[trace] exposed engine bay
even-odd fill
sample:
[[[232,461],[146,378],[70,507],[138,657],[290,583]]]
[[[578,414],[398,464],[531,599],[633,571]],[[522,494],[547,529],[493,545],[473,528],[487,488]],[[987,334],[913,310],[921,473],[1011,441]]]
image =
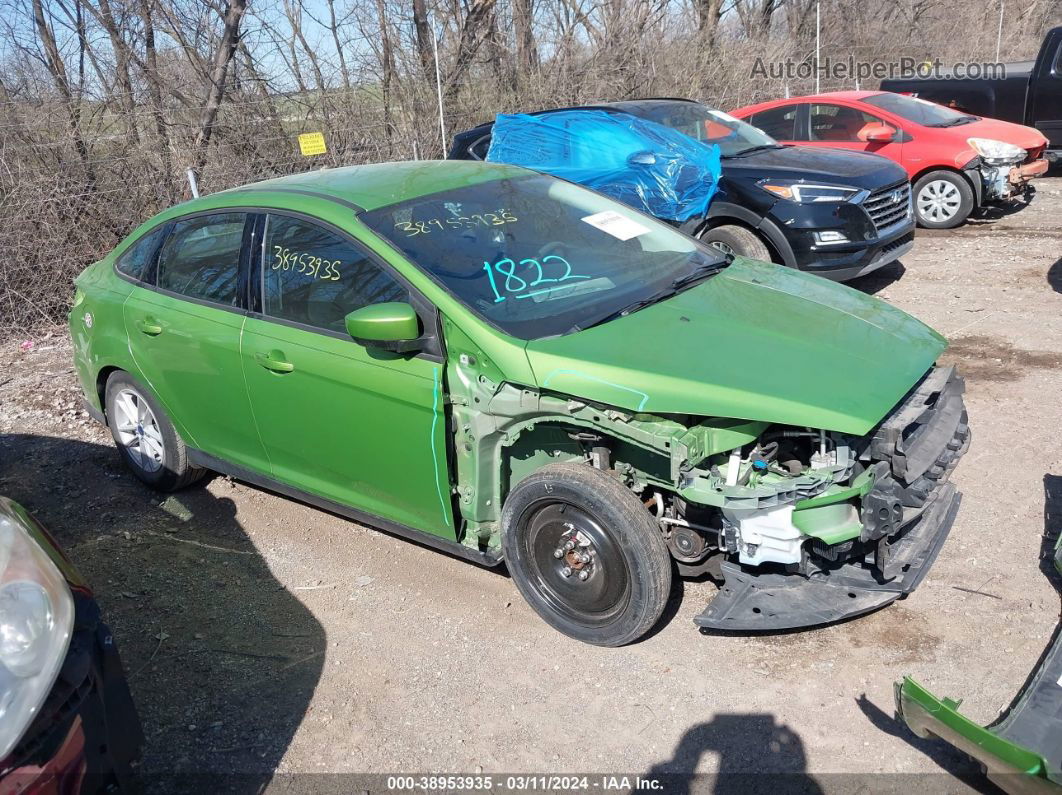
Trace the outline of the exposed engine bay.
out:
[[[866,612],[908,594],[921,580],[943,543],[960,501],[947,477],[970,443],[961,378],[950,368],[931,368],[880,423],[864,436],[745,420],[637,414],[565,396],[494,382],[468,356],[450,377],[457,474],[456,499],[465,523],[462,542],[485,552],[498,548],[498,513],[505,493],[524,477],[549,463],[578,462],[606,471],[632,489],[655,519],[681,575],[713,577],[723,588],[696,621],[704,628],[749,630],[810,626]]]

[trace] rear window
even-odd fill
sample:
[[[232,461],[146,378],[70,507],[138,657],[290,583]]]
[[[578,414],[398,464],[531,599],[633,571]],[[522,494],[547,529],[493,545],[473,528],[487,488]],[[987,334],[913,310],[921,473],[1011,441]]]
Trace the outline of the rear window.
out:
[[[240,254],[246,217],[246,213],[226,213],[196,217],[176,222],[159,255],[157,286],[191,298],[227,305],[236,304]]]
[[[753,114],[748,118],[748,122],[771,137],[780,140],[797,140],[796,123],[799,105],[791,104],[768,109]]]
[[[119,272],[137,280],[151,280],[151,272],[159,246],[166,232],[167,226],[163,224],[144,235],[129,248],[117,259],[115,266]]]

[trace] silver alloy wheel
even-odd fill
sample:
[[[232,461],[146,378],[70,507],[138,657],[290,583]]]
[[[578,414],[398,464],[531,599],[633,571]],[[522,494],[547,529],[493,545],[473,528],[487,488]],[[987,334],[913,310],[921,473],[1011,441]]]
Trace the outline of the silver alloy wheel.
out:
[[[165,447],[160,427],[149,405],[142,395],[132,389],[126,388],[121,390],[115,395],[113,407],[115,426],[120,444],[124,446],[135,464],[146,472],[157,472],[162,466],[165,453]]]
[[[957,187],[952,183],[946,180],[934,180],[925,184],[919,192],[916,200],[919,213],[924,219],[937,223],[947,222],[956,216],[961,204],[961,196]]]
[[[736,256],[736,253],[731,246],[721,241],[706,241],[706,245],[720,251],[723,255]]]

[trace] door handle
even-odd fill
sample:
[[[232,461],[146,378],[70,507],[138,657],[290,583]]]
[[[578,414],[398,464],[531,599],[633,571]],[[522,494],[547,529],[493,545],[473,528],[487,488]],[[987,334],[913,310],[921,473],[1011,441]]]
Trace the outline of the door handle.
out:
[[[291,373],[295,368],[293,364],[283,359],[283,354],[277,350],[269,353],[259,352],[255,354],[255,360],[261,366],[273,372],[280,373]]]
[[[146,335],[151,336],[156,336],[162,333],[163,329],[154,318],[148,317],[137,322],[137,326],[140,331]]]

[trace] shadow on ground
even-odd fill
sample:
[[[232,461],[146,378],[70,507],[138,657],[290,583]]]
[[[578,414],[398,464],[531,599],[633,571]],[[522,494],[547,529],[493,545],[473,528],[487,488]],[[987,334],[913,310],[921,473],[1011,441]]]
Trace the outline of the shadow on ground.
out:
[[[872,295],[877,294],[901,279],[906,271],[905,266],[899,261],[894,261],[871,273],[848,282],[849,286]]]
[[[670,794],[687,795],[698,792],[729,793],[776,792],[817,794],[823,791],[814,778],[807,774],[807,758],[801,738],[786,725],[777,723],[774,715],[768,713],[748,714],[722,714],[715,715],[712,720],[694,725],[685,732],[675,748],[671,759],[654,765],[641,778],[662,783],[662,790]],[[701,778],[695,773],[703,757],[709,753],[719,755],[718,773]]]
[[[168,497],[148,490],[123,468],[113,447],[50,437],[15,435],[0,438],[0,492],[29,508],[52,532],[91,585],[117,640],[147,739],[141,772],[148,792],[208,791],[257,792],[267,785],[308,708],[322,670],[326,641],[324,629],[298,598],[277,581],[236,518],[234,502],[198,486]]]
[[[1046,277],[1048,284],[1055,292],[1062,293],[1062,258],[1060,258],[1052,264],[1048,270]]]
[[[1030,185],[1027,194],[1008,200],[985,205],[975,210],[966,221],[967,225],[975,227],[989,225],[1003,218],[1013,215],[1022,211],[1035,200],[1036,192],[1036,185]]]

